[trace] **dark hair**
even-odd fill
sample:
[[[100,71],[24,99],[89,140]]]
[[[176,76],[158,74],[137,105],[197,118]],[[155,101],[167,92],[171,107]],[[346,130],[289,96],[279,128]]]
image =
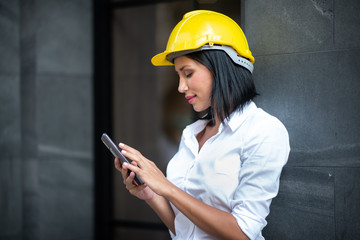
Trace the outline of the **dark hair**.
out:
[[[256,96],[258,95],[252,78],[252,74],[245,68],[234,63],[231,59],[224,51],[218,50],[210,50],[208,51],[200,51],[187,54],[188,57],[206,66],[211,72],[214,78],[211,97],[211,106],[208,110],[208,113],[205,119],[210,119],[215,123],[214,109],[221,121],[221,122],[230,116],[232,112],[239,109],[242,110],[243,107]]]

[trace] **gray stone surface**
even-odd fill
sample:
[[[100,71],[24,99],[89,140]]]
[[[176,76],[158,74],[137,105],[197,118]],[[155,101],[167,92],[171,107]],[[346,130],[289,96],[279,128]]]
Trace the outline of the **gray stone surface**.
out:
[[[21,160],[21,148],[20,141],[21,137],[20,124],[21,112],[20,107],[20,71],[19,48],[19,6],[17,1],[10,1],[0,0],[0,27],[1,31],[0,44],[0,140],[0,211],[1,215],[0,220],[0,239],[21,239],[22,235],[22,221],[23,209],[21,208],[22,200],[22,183]]]
[[[1,31],[0,44],[0,194],[0,239],[93,239],[93,184],[92,125],[92,78],[91,1],[32,1],[28,0],[14,1],[0,0],[0,27]]]
[[[360,138],[360,110],[359,106],[360,72],[359,52],[360,28],[359,1],[353,0],[345,2],[336,0],[322,1],[242,1],[243,23],[244,30],[256,59],[254,77],[258,89],[261,95],[255,100],[258,105],[281,120],[289,131],[291,150],[289,161],[282,174],[279,195],[274,199],[268,219],[268,225],[264,230],[264,235],[268,240],[319,239],[358,239],[360,222],[359,196]]]
[[[3,159],[7,159],[16,157],[19,158],[20,156],[20,144],[19,146],[20,138],[20,119],[21,115],[19,107],[20,102],[19,79],[19,74],[11,74],[0,72],[0,79],[1,83],[0,92],[0,154],[0,161]]]
[[[0,43],[0,51],[1,55],[0,62],[0,74],[9,73],[19,73],[19,19],[19,5],[18,1],[14,1],[0,0],[0,28],[1,32]]]
[[[336,15],[336,19],[334,29],[335,27],[335,44],[336,48],[342,49],[349,48],[360,48],[360,33],[359,29],[360,21],[360,1],[354,0],[349,0],[345,2],[340,0],[334,0]]]
[[[255,56],[261,55],[276,54],[294,52],[314,51],[325,50],[331,48],[333,44],[333,27],[334,23],[333,2],[329,0],[321,1],[316,0],[308,1],[290,1],[284,0],[268,2],[270,1],[252,0],[254,1],[242,1],[245,14],[242,22],[251,50]]]
[[[336,239],[360,239],[360,220],[359,216],[360,210],[360,169],[358,168],[342,168],[335,170],[335,208]]]
[[[360,85],[358,78],[360,74],[360,62],[355,60],[360,52],[356,49],[352,51],[333,51],[317,53],[265,56],[257,58],[256,67],[254,78],[260,95],[256,100],[258,105],[279,118],[286,126],[293,141],[291,142],[292,154],[314,154],[339,151],[350,154],[348,157],[356,157],[360,149],[358,132],[360,120],[360,111],[358,107],[360,100],[358,92]],[[321,164],[316,162],[312,158],[312,165]],[[340,156],[333,154],[332,158]],[[307,159],[298,159],[302,162]]]
[[[40,230],[42,238],[47,239],[91,239],[93,235],[91,214],[93,206],[92,192],[93,180],[93,176],[89,171],[92,167],[92,163],[87,159],[83,161],[67,155],[40,152],[39,173],[40,203]]]
[[[0,199],[0,210],[1,214],[0,221],[0,239],[21,239],[22,233],[22,219],[23,209],[20,207],[22,203],[22,185],[21,162],[19,158],[9,157],[0,156]]]
[[[289,240],[312,239],[335,239],[335,231],[334,227],[335,223],[334,213],[335,209],[334,196],[334,186],[335,178],[334,170],[330,168],[316,168],[308,167],[304,168],[288,167],[283,170],[279,194],[274,200],[271,206],[270,214],[267,220],[269,224],[264,230],[264,235],[266,239],[285,239]]]
[[[93,127],[92,112],[92,42],[91,1],[66,2],[62,1],[39,1],[38,8],[39,26],[37,32],[37,67],[38,71],[37,80],[37,122],[39,166],[39,203],[41,207],[39,213],[39,227],[41,235],[44,239],[91,239],[93,235],[93,169],[92,142]]]
[[[37,99],[38,97],[37,108],[37,113],[38,119],[37,123],[39,143],[39,148],[51,151],[71,151],[78,152],[79,157],[89,159],[91,148],[92,121],[90,113],[92,112],[92,94],[91,77],[88,75],[66,75],[54,73],[52,74],[43,74],[38,76]],[[86,152],[84,156],[81,155],[81,152]]]
[[[92,17],[91,1],[86,0],[72,1],[57,1],[39,0],[37,3],[38,18],[37,39],[37,65],[39,73],[46,73],[50,72],[54,73],[71,74],[88,74],[92,72]]]

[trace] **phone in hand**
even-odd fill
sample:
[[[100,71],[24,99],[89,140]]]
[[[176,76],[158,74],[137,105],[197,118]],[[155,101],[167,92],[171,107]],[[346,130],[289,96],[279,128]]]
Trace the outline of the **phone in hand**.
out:
[[[126,162],[130,164],[132,163],[122,154],[120,150],[106,133],[103,133],[101,139],[102,141],[105,145],[110,151],[113,155],[115,157],[119,157],[122,165],[125,161]],[[136,174],[135,175],[135,179],[134,177],[135,182],[139,185],[143,184],[143,182],[140,177]],[[130,174],[130,169],[128,173]]]

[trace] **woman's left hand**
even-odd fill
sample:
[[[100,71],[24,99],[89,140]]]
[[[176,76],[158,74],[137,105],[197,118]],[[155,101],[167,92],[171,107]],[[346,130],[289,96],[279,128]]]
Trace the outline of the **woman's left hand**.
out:
[[[137,164],[130,164],[124,163],[127,168],[132,171],[138,174],[144,183],[156,193],[159,195],[163,196],[165,191],[171,184],[167,179],[159,168],[155,164],[155,163],[144,157],[140,152],[133,148],[120,142],[119,146],[122,150],[122,154],[126,157],[135,162]]]

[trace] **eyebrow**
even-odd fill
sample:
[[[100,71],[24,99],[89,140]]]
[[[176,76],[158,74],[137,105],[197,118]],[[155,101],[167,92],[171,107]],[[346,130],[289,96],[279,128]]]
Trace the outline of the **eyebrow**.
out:
[[[190,65],[186,65],[182,66],[179,70],[181,73],[183,71],[185,67],[186,67]]]

